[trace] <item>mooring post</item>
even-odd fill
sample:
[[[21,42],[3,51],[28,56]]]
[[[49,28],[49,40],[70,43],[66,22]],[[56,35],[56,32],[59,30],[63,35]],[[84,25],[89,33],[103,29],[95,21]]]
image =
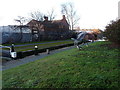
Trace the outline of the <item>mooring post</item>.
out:
[[[46,49],[46,53],[49,54],[50,54],[50,53],[49,49]]]
[[[11,45],[10,54],[12,59],[16,59],[17,55],[17,53],[16,53],[14,48],[14,44]]]
[[[11,52],[12,52],[16,51],[14,49],[14,44],[12,44],[11,47]]]
[[[38,46],[35,46],[35,50],[34,54],[37,55],[38,55]]]

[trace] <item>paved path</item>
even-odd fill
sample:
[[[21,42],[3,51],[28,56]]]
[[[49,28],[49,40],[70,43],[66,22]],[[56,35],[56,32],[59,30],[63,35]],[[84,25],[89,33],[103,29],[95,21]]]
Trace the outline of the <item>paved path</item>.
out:
[[[19,59],[19,60],[11,60],[12,61],[6,62],[6,63],[2,63],[2,68],[0,69],[1,72],[2,70],[7,70],[7,69],[13,68],[17,66],[22,65],[22,64],[25,64],[36,60],[41,59],[47,56],[49,56],[54,54],[57,53],[74,48],[74,46],[71,46],[71,47],[66,47],[66,48],[58,49],[58,50],[51,51],[50,54],[47,54],[47,53],[39,53],[39,55],[38,56],[32,55],[32,56],[29,56],[22,59]],[[1,67],[1,66],[0,67]]]

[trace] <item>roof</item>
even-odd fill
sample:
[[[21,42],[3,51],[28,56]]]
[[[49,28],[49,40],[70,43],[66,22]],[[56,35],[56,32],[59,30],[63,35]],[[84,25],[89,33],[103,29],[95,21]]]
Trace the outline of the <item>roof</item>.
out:
[[[33,19],[26,25],[31,26],[33,26],[37,24],[40,25],[44,25],[45,27],[52,28],[58,27],[58,25],[63,25],[61,26],[68,27],[69,29],[69,24],[68,24],[66,19],[65,18],[64,16],[63,19],[60,20],[56,20],[50,21],[47,19],[46,19],[43,21],[38,21]]]

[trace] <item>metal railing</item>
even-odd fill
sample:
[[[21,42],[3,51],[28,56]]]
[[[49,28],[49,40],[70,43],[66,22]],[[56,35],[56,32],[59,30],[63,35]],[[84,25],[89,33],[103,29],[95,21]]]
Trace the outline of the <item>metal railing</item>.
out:
[[[11,47],[2,45],[0,45],[1,48],[8,48],[9,49],[11,58],[14,59],[17,57],[17,54],[14,49],[14,45],[13,43]]]

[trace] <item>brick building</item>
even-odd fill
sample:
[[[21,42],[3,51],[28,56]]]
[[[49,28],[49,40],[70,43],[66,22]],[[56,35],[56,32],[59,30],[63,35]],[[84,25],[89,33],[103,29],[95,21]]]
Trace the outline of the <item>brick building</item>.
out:
[[[44,21],[31,20],[27,25],[31,29],[34,40],[36,37],[36,40],[49,40],[47,39],[51,40],[66,39],[69,37],[69,29],[69,25],[65,17],[65,15],[62,16],[64,17],[60,20],[56,20],[50,21],[49,22],[48,17],[45,16],[44,19]],[[68,37],[66,36],[67,34],[68,36]]]

